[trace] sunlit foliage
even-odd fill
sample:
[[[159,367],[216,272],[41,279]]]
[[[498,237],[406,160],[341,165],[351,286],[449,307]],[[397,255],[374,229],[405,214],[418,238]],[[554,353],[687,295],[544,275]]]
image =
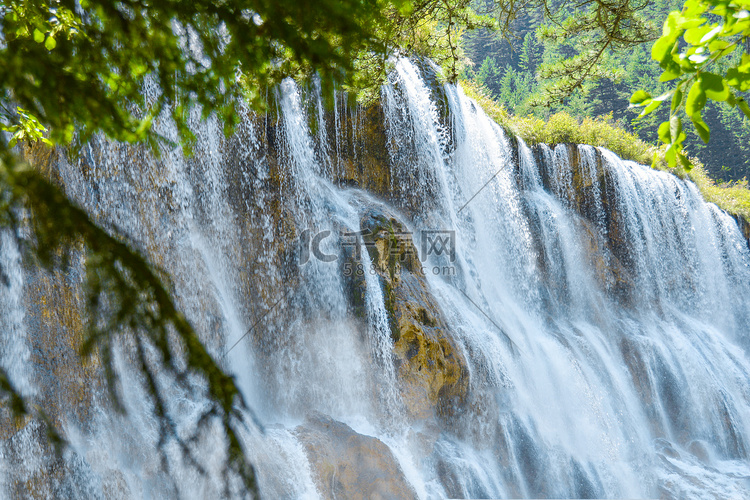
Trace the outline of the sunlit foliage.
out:
[[[750,108],[741,93],[750,91],[750,56],[745,50],[750,39],[750,2],[746,0],[686,0],[682,10],[671,12],[664,24],[662,35],[653,45],[651,55],[654,60],[658,61],[663,71],[659,81],[675,81],[673,89],[657,97],[653,97],[644,90],[633,93],[631,104],[644,108],[639,116],[644,117],[660,107],[663,102],[671,102],[669,119],[659,125],[659,139],[668,146],[666,157],[671,167],[679,163],[686,169],[691,168],[691,163],[683,151],[683,144],[686,138],[682,123],[681,112],[688,116],[702,140],[707,143],[710,138],[710,131],[701,114],[709,99],[737,108],[750,119]]]

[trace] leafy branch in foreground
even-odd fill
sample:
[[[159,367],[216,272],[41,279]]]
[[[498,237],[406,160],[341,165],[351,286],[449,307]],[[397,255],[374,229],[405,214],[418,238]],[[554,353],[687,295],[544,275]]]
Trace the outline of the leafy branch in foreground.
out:
[[[165,447],[172,441],[179,446],[188,462],[202,472],[200,462],[191,449],[191,444],[209,424],[218,420],[227,438],[227,465],[224,470],[225,488],[229,488],[232,473],[242,482],[244,492],[253,497],[259,496],[254,471],[247,461],[239,437],[240,427],[247,427],[242,411],[249,411],[232,377],[225,374],[208,352],[186,318],[179,312],[162,281],[142,257],[125,244],[96,225],[83,210],[73,205],[63,192],[29,166],[16,161],[11,154],[5,153],[0,164],[0,198],[3,202],[0,217],[18,229],[22,223],[15,216],[22,208],[31,211],[32,253],[45,268],[51,271],[67,265],[64,258],[78,242],[84,242],[87,297],[87,332],[80,349],[83,357],[99,356],[113,406],[121,412],[125,411],[118,388],[119,380],[113,361],[116,349],[129,343],[159,423],[159,446],[164,467],[169,467]],[[208,404],[193,435],[185,440],[176,427],[167,402],[169,385],[165,377],[194,392],[202,390]],[[28,414],[26,401],[11,387],[8,377],[1,373],[0,388],[9,400],[17,418]],[[47,422],[54,436],[60,435]]]
[[[497,12],[500,2],[491,2],[487,8],[479,9],[473,0],[407,0],[383,4],[383,21],[376,31],[376,36],[380,39],[385,50],[374,51],[366,50],[358,52],[354,60],[354,67],[344,88],[357,96],[359,101],[367,105],[378,99],[380,94],[380,87],[387,77],[389,59],[394,55],[426,57],[431,59],[443,68],[443,75],[449,82],[456,82],[461,68],[462,51],[461,40],[464,31],[482,28],[495,31],[499,25],[492,14]]]
[[[666,158],[671,168],[678,164],[689,170],[692,165],[683,151],[683,144],[686,138],[680,115],[681,110],[689,117],[696,131],[703,141],[708,143],[710,139],[710,130],[701,115],[708,99],[724,103],[733,108],[739,108],[746,117],[750,118],[750,108],[742,93],[750,91],[750,55],[745,52],[750,38],[750,0],[687,0],[681,11],[672,11],[664,24],[662,35],[653,45],[651,55],[660,65],[663,71],[659,81],[677,80],[673,89],[657,97],[652,97],[647,91],[639,90],[633,94],[630,101],[632,106],[644,108],[638,118],[642,118],[655,110],[664,102],[671,101],[669,119],[661,123],[658,132],[660,140],[667,145]]]
[[[66,144],[75,138],[83,142],[99,130],[115,140],[132,142],[151,138],[151,120],[163,110],[171,114],[183,142],[193,138],[187,124],[186,106],[192,103],[201,105],[205,114],[217,112],[229,132],[239,122],[237,104],[243,98],[256,108],[264,104],[264,91],[285,77],[316,70],[325,81],[344,77],[353,69],[354,56],[363,51],[386,51],[377,30],[384,25],[383,8],[391,4],[399,9],[406,0],[317,0],[313,3],[284,0],[223,1],[195,0],[190,2],[123,0],[114,3],[106,0],[62,0],[54,2],[10,0],[0,6],[0,103],[16,103],[50,129],[51,139],[55,144]],[[143,91],[148,86],[156,90],[150,95]]]
[[[39,121],[36,117],[32,115],[22,108],[16,107],[15,114],[7,110],[0,116],[10,123],[4,123],[0,122],[0,131],[6,132],[10,134],[10,139],[7,146],[13,148],[19,141],[33,143],[39,141],[49,146],[52,146],[52,142],[44,136],[47,130]]]

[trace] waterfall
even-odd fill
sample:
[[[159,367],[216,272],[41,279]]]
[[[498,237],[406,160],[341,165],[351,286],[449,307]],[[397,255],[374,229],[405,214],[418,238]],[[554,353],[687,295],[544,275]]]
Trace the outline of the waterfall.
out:
[[[289,79],[270,94],[272,114],[247,117],[233,137],[225,137],[217,118],[191,117],[197,140],[192,158],[166,148],[158,159],[149,150],[96,138],[74,158],[55,154],[52,167],[68,195],[106,227],[116,227],[170,277],[175,299],[221,366],[234,376],[260,425],[241,434],[264,498],[340,498],[355,495],[406,498],[743,498],[750,495],[750,260],[748,245],[732,217],[702,199],[693,183],[621,159],[606,149],[583,145],[529,145],[509,135],[457,86],[439,83],[431,64],[399,59],[381,94],[381,105],[354,107],[339,90],[326,100],[315,80],[306,90]],[[17,386],[61,423],[71,446],[60,460],[40,459],[45,447],[38,423],[2,429],[0,484],[7,496],[22,496],[28,487],[45,497],[113,498],[222,496],[223,437],[218,428],[207,429],[197,444],[205,475],[180,459],[179,449],[167,449],[170,467],[164,468],[157,449],[158,428],[139,376],[123,348],[114,362],[125,388],[126,416],[111,410],[96,366],[79,368],[73,350],[82,319],[80,274],[44,273],[23,260],[13,234],[0,232],[0,361]],[[180,433],[194,428],[205,402],[177,388],[169,401]],[[175,126],[164,116],[155,122],[159,134],[173,138]]]

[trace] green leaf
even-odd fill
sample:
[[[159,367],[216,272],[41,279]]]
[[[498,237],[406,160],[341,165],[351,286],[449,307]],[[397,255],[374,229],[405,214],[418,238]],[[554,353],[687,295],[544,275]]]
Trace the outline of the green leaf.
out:
[[[706,21],[701,18],[694,18],[682,16],[678,24],[679,28],[686,30],[696,28],[702,25]]]
[[[630,103],[636,106],[644,105],[644,101],[651,99],[651,95],[647,92],[642,90],[638,90],[632,95],[630,99]]]
[[[45,38],[45,34],[41,31],[40,30],[35,28],[33,33],[33,37],[35,42],[40,43],[44,42]]]
[[[657,151],[654,151],[652,158],[651,168],[655,169],[656,168],[657,168],[659,161],[659,155]]]
[[[663,36],[654,43],[651,53],[652,59],[662,63],[666,60],[671,58],[671,53],[677,40],[677,36],[672,33],[669,34],[671,35]]]
[[[700,79],[702,83],[701,85],[704,90],[707,97],[717,101],[726,101],[729,97],[729,87],[721,76],[711,73],[702,73]]]
[[[674,35],[674,32],[677,28],[678,20],[681,16],[679,12],[675,11],[669,12],[669,14],[663,25],[662,38],[665,38]]]
[[[724,57],[731,54],[732,53],[737,49],[738,45],[733,43],[734,44],[727,45],[726,48],[722,49],[720,55],[720,57]]]
[[[693,167],[692,163],[689,160],[683,153],[679,152],[677,152],[677,158],[682,165],[683,167],[686,171],[690,171]]]
[[[667,121],[662,122],[658,129],[658,136],[660,140],[666,144],[671,144],[670,129],[670,123]]]
[[[727,71],[726,78],[726,82],[730,85],[742,91],[746,91],[750,90],[750,71],[743,71],[739,68],[731,68]]]
[[[712,31],[712,27],[710,26],[703,26],[692,28],[686,30],[683,37],[686,42],[691,45],[699,45],[703,43],[701,41],[706,34]]]
[[[707,47],[710,52],[714,52],[723,50],[727,48],[731,43],[723,39],[717,39],[710,42]]]
[[[671,138],[671,142],[680,142],[679,137],[682,132],[682,126],[681,119],[675,115],[670,118],[669,124],[669,131]]]
[[[675,92],[672,99],[671,107],[671,111],[673,112],[681,105],[683,98],[683,93],[680,87],[679,87],[675,89]]]
[[[709,54],[707,53],[698,53],[688,56],[688,60],[696,65],[699,65],[703,63],[709,59]]]
[[[659,82],[664,82],[672,80],[680,76],[682,72],[679,65],[673,64],[668,68],[663,71],[659,78]]]
[[[652,100],[650,102],[645,108],[638,116],[637,118],[639,119],[651,113],[652,112],[661,105],[662,101]]]
[[[704,44],[712,40],[722,31],[723,27],[724,26],[718,25],[706,33],[701,39],[698,43],[700,44]]]
[[[669,166],[672,168],[674,168],[676,164],[676,146],[672,146],[667,149],[665,153],[665,157],[667,161]]]
[[[705,106],[706,100],[706,94],[701,84],[701,80],[699,79],[693,83],[687,97],[686,102],[685,109],[688,116],[692,116],[696,113],[699,113],[701,109]]]
[[[410,1],[406,1],[402,2],[398,7],[399,13],[400,15],[406,17],[410,15],[413,12],[414,8],[414,4]]]
[[[706,11],[709,6],[703,2],[699,0],[686,0],[684,4],[682,13],[686,16],[692,17],[696,17]]]
[[[691,115],[691,119],[699,136],[700,136],[704,143],[708,143],[710,139],[710,130],[707,124],[703,120],[701,116],[700,112],[696,112],[695,114]]]
[[[51,51],[56,47],[57,43],[53,37],[51,36],[50,36],[45,40],[44,44],[47,49],[47,50]]]

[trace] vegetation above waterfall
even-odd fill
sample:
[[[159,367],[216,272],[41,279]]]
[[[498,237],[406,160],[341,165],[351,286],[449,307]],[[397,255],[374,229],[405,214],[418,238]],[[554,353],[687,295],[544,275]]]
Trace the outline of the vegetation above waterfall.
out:
[[[656,168],[664,170],[683,178],[688,178],[694,182],[706,200],[715,204],[727,212],[750,221],[750,191],[747,180],[732,182],[717,182],[709,175],[705,166],[696,158],[691,158],[692,168],[684,169],[681,165],[669,166],[665,158],[665,146],[657,147],[642,140],[638,135],[625,129],[609,115],[601,117],[585,117],[580,119],[565,111],[558,111],[546,120],[534,115],[520,116],[512,114],[500,103],[488,95],[489,90],[471,81],[463,81],[462,86],[467,95],[478,102],[489,116],[502,126],[509,135],[519,137],[529,144],[545,143],[550,145],[563,143],[588,144],[609,149],[622,158],[646,165],[651,164]]]
[[[622,158],[631,160],[644,164],[651,162],[654,154],[658,151],[654,146],[647,143],[618,125],[608,116],[591,118],[587,116],[580,120],[567,112],[560,111],[552,115],[546,120],[534,115],[521,116],[512,114],[499,102],[491,97],[487,88],[468,80],[460,83],[468,96],[476,100],[490,117],[504,128],[509,135],[521,137],[528,144],[546,143],[551,145],[563,143],[586,144],[608,148]]]

